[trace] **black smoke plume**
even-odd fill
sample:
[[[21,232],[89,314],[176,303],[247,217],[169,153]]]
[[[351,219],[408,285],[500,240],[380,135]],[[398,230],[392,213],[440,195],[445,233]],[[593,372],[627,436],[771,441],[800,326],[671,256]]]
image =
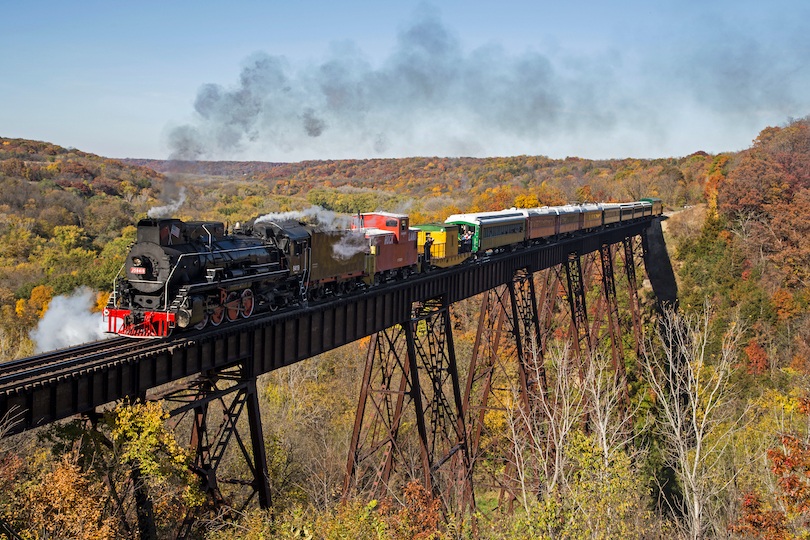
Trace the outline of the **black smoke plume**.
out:
[[[171,130],[169,140],[172,160],[225,159],[238,156],[269,161],[293,161],[302,159],[400,157],[416,155],[473,156],[532,154],[591,157],[665,157],[666,148],[683,148],[682,156],[697,149],[723,151],[741,148],[712,148],[721,141],[736,140],[748,142],[767,122],[778,123],[790,115],[806,116],[810,97],[804,90],[810,80],[806,58],[810,33],[790,33],[790,48],[782,50],[758,41],[757,36],[727,28],[715,20],[688,42],[674,30],[657,47],[633,56],[614,50],[588,56],[564,52],[543,53],[531,50],[516,55],[493,43],[469,51],[431,9],[423,7],[413,22],[399,32],[394,49],[379,65],[372,65],[351,42],[334,46],[328,59],[316,65],[293,66],[284,57],[258,52],[245,60],[238,83],[231,88],[209,83],[201,87],[194,104],[195,121]]]

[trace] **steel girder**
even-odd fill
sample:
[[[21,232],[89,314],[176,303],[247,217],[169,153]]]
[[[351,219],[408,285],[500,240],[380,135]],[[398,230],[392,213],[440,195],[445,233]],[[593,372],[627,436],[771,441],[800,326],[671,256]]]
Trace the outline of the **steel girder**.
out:
[[[644,344],[643,341],[643,333],[640,310],[640,303],[638,295],[637,270],[636,256],[637,244],[634,237],[630,236],[622,239],[625,275],[627,279],[629,295],[630,310],[635,343],[636,367],[640,371],[640,358],[643,353]],[[641,244],[642,256],[641,258],[643,262],[644,242],[639,242]],[[644,238],[643,233],[640,237]]]
[[[533,275],[528,269],[518,270],[510,283],[489,291],[483,295],[477,333],[464,396],[464,410],[470,429],[470,445],[472,465],[485,480],[478,483],[477,487],[497,490],[499,504],[511,509],[519,489],[514,481],[514,463],[498,451],[507,442],[491,420],[511,408],[518,408],[526,415],[531,415],[536,406],[535,400],[545,400],[546,380],[543,357],[545,353],[546,335],[541,335]],[[550,284],[544,281],[542,297],[547,298],[547,291],[556,290],[556,279]],[[535,466],[532,482],[539,483],[539,471]],[[550,317],[551,308],[544,303],[548,310],[542,312]]]
[[[448,304],[440,297],[413,305],[411,321],[403,325],[396,325],[376,334],[371,339],[350,448],[342,498],[359,493],[379,497],[398,494],[401,487],[410,480],[420,480],[426,488],[442,498],[447,511],[458,509],[459,505],[473,505],[467,438],[463,415],[459,381]]]
[[[207,496],[209,508],[234,507],[236,493],[223,493],[225,485],[250,488],[250,492],[236,509],[241,512],[257,497],[259,508],[271,508],[271,495],[265,445],[259,410],[258,392],[255,378],[248,375],[247,362],[226,369],[209,371],[184,384],[175,386],[150,398],[159,399],[176,406],[170,411],[170,421],[176,431],[190,422],[190,445],[194,452],[194,458],[190,468],[200,478],[201,491]],[[243,461],[250,475],[250,479],[223,477],[223,468],[234,459]],[[177,539],[188,538],[199,512],[192,510],[186,517],[178,532]],[[247,437],[242,434],[246,429]]]

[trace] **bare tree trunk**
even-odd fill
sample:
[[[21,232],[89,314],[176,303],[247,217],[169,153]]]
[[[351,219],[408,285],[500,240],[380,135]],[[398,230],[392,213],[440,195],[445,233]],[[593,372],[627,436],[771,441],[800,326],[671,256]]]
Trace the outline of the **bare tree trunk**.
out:
[[[626,397],[626,379],[611,369],[610,362],[603,354],[595,352],[588,361],[589,368],[584,384],[590,406],[590,428],[596,443],[602,452],[603,463],[606,467],[617,452],[631,452],[631,444],[635,438],[634,423],[637,419],[636,414],[642,406],[641,401],[631,410],[627,410]],[[643,427],[638,431],[644,431]]]
[[[510,459],[514,468],[515,479],[521,492],[524,508],[528,511],[532,498],[542,495],[538,489],[549,495],[553,494],[561,484],[565,485],[565,445],[570,434],[582,421],[585,411],[585,392],[583,392],[576,360],[566,348],[550,350],[546,359],[552,375],[547,395],[532,395],[528,401],[533,405],[532,410],[526,410],[521,399],[519,385],[514,385],[510,388],[512,395],[506,415],[506,419],[512,451]],[[530,376],[537,378],[547,367],[543,365],[539,355],[530,354],[527,360],[527,370]],[[533,468],[541,470],[545,486],[538,486],[536,482],[531,482]]]
[[[664,310],[657,328],[658,344],[651,344],[645,349],[644,366],[648,383],[656,395],[659,414],[658,430],[664,444],[667,462],[681,482],[683,493],[682,510],[684,534],[693,540],[702,539],[709,529],[711,504],[733,479],[718,474],[718,465],[739,429],[744,413],[734,418],[731,403],[734,398],[729,382],[730,375],[736,356],[736,347],[742,331],[739,325],[731,323],[723,336],[721,352],[711,362],[707,350],[711,335],[709,306],[698,316],[681,315],[670,309]]]

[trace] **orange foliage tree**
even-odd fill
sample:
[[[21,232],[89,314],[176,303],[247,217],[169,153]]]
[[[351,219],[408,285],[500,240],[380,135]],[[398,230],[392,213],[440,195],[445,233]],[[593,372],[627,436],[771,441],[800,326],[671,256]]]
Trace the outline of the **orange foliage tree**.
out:
[[[756,338],[752,338],[748,343],[744,350],[749,359],[748,363],[747,372],[753,375],[761,375],[768,371],[769,365],[768,355]]]
[[[40,285],[33,288],[29,299],[21,299],[17,301],[15,312],[23,327],[29,328],[35,326],[47,309],[50,301],[54,294],[54,289],[46,285]]]

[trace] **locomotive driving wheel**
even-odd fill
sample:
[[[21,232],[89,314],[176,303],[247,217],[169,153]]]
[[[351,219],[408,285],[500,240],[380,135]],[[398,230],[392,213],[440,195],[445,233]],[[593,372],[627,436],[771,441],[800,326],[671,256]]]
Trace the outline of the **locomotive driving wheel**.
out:
[[[242,317],[247,318],[251,316],[253,312],[255,304],[254,297],[251,289],[245,289],[241,295]]]
[[[225,313],[225,305],[220,305],[215,308],[211,314],[210,319],[212,325],[216,327],[220,325],[224,319]]]
[[[199,330],[204,329],[207,324],[209,320],[209,316],[208,313],[203,313],[203,319],[196,324],[195,324],[193,328]]]
[[[241,304],[239,295],[235,292],[230,292],[226,300],[225,307],[226,315],[229,321],[232,322],[236,321],[239,317],[240,311],[240,304]]]

